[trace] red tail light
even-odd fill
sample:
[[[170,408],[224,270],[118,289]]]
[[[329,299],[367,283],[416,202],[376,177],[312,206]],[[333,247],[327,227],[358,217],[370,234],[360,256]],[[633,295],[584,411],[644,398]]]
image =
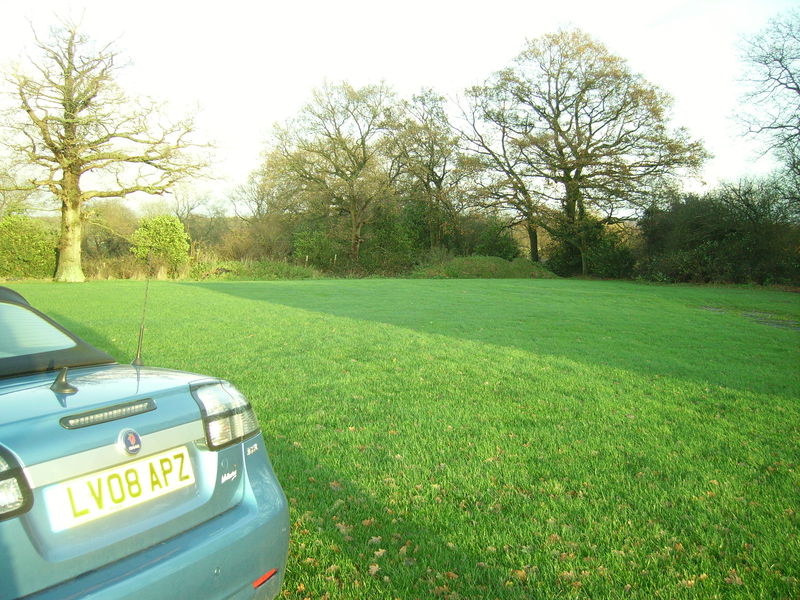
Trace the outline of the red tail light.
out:
[[[256,589],[263,585],[275,575],[277,574],[277,569],[272,569],[256,580],[252,584],[254,589]]]

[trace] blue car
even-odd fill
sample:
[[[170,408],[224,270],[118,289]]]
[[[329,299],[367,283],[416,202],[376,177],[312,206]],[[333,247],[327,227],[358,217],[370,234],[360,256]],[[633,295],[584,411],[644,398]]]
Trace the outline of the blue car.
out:
[[[116,363],[110,355],[88,344],[29,305],[24,298],[9,288],[0,287],[0,600],[138,599],[271,599],[279,594],[287,558],[289,527],[287,500],[272,470],[258,422],[249,402],[228,382],[191,373]]]

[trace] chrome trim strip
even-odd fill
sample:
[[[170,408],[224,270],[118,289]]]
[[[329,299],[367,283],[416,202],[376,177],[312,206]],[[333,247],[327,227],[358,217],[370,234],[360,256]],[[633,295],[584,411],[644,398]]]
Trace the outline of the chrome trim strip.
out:
[[[198,440],[205,441],[205,432],[201,420],[185,424],[142,436],[142,445],[146,454],[134,457],[130,456],[116,443],[37,464],[24,467],[23,471],[31,487],[38,488],[96,471],[122,464],[131,460],[136,460]]]

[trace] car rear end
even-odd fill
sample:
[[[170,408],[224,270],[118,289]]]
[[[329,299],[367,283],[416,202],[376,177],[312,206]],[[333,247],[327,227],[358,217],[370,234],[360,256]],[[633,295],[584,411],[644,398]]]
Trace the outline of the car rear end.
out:
[[[54,385],[55,371],[0,378],[0,600],[20,598],[63,600],[72,598],[152,600],[182,598],[225,599],[274,598],[279,592],[286,562],[289,532],[287,501],[272,469],[253,409],[238,391],[225,381],[169,370],[107,364],[69,369],[64,386]]]

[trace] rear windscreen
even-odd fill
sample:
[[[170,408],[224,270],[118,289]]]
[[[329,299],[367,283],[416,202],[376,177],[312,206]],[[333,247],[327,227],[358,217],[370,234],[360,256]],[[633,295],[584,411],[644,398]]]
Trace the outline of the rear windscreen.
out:
[[[55,370],[64,367],[75,367],[114,363],[114,358],[85,342],[38,311],[26,305],[11,301],[0,301],[0,377],[6,377]]]
[[[75,341],[52,325],[27,309],[13,304],[0,303],[0,358],[6,358],[68,349],[76,346]]]

